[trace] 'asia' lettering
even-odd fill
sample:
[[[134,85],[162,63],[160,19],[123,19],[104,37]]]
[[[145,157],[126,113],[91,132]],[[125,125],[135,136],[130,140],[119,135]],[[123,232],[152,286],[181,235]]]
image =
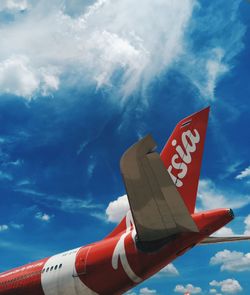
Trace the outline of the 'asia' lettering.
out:
[[[194,128],[193,132],[190,130],[183,132],[181,137],[182,143],[182,147],[181,145],[177,145],[177,141],[174,139],[171,143],[173,147],[175,147],[176,152],[173,156],[171,160],[171,165],[169,165],[168,170],[169,174],[176,185],[178,187],[184,186],[183,185],[182,179],[187,175],[188,170],[188,166],[192,161],[192,156],[191,154],[195,152],[197,144],[200,142],[200,136],[196,128],[195,130]],[[179,172],[177,175],[176,175],[172,172],[173,168]]]

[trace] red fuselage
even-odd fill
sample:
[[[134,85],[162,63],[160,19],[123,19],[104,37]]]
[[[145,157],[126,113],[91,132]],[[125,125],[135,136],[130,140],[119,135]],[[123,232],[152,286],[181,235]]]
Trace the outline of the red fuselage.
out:
[[[59,254],[0,274],[0,295],[72,295],[95,294],[111,295],[112,294],[121,294],[158,272],[162,268],[219,229],[233,219],[231,210],[227,209],[219,209],[193,214],[192,216],[196,224],[199,229],[199,233],[183,233],[172,237],[166,241],[160,242],[150,245],[150,251],[147,245],[144,249],[137,247],[135,230],[130,211],[116,230],[103,240],[86,246]]]

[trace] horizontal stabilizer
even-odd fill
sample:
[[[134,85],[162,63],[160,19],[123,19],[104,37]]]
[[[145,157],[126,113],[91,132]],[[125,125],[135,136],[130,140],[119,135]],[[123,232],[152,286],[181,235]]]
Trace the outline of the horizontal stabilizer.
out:
[[[143,242],[147,242],[166,238],[174,234],[182,232],[197,232],[199,231],[189,212],[174,183],[164,166],[159,154],[154,151],[156,144],[151,136],[148,135],[128,149],[123,155],[120,162],[120,166],[127,193],[130,206],[139,240]]]
[[[233,236],[229,237],[208,237],[201,241],[200,244],[207,245],[205,244],[210,244],[223,243],[230,242],[243,241],[250,240],[250,236]]]

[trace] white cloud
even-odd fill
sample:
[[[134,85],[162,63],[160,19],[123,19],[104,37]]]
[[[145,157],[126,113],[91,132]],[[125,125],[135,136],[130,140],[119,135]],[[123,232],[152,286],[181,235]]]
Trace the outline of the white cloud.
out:
[[[181,70],[186,76],[199,90],[203,98],[210,100],[215,100],[215,91],[217,83],[232,67],[232,60],[242,49],[244,47],[242,38],[245,34],[246,28],[240,23],[238,14],[240,1],[231,1],[230,5],[226,9],[222,1],[214,1],[205,6],[200,2],[198,9],[206,10],[205,15],[199,16],[195,19],[193,19],[193,25],[196,25],[194,42],[196,42],[202,34],[206,35],[206,41],[204,45],[202,43],[194,44],[190,40],[189,46],[199,46],[195,51],[187,51],[185,55],[186,62],[182,62],[182,66]],[[225,32],[230,32],[230,37],[225,35]]]
[[[13,11],[24,11],[28,9],[28,4],[27,0],[1,0],[0,5],[0,11],[6,10]]]
[[[225,279],[227,280],[219,281],[221,282],[214,280],[209,283],[211,287],[219,287],[221,288],[221,292],[231,294],[235,294],[242,291],[243,290],[241,286],[237,280],[233,279]]]
[[[221,48],[214,48],[213,51],[214,55],[212,59],[208,59],[206,66],[207,72],[207,84],[204,90],[205,90],[205,94],[207,94],[212,98],[214,98],[214,93],[217,82],[217,80],[220,76],[228,71],[228,67],[224,64],[223,64],[222,60],[225,54],[223,49]]]
[[[214,233],[213,236],[219,237],[223,237],[234,236],[235,234],[232,229],[226,226],[223,227]]]
[[[226,167],[225,170],[220,176],[222,179],[226,178],[232,175],[233,174],[235,174],[238,169],[238,168],[242,163],[241,161],[237,160],[233,162]]]
[[[2,92],[7,93],[12,93],[19,96],[30,97],[35,91],[39,86],[39,82],[32,70],[29,66],[27,58],[19,56],[20,57],[12,57],[7,59],[0,63],[0,87]]]
[[[1,92],[14,94],[18,96],[22,96],[29,99],[34,96],[37,91],[41,91],[41,95],[48,95],[49,91],[53,90],[57,90],[59,86],[59,82],[58,78],[55,74],[57,71],[50,68],[36,68],[32,65],[27,57],[23,56],[13,56],[0,63],[0,86]]]
[[[41,192],[36,191],[32,189],[26,188],[18,188],[13,190],[16,192],[19,192],[29,195],[41,197],[45,197],[47,195]]]
[[[225,53],[223,49],[219,47],[216,47],[211,50],[211,54],[210,57],[206,57],[206,59],[204,63],[204,69],[205,79],[201,80],[200,79],[196,80],[194,80],[194,83],[200,91],[203,96],[213,100],[214,98],[214,94],[216,86],[217,83],[219,78],[229,70],[227,66],[227,65],[222,62]]]
[[[244,235],[249,236],[250,236],[250,215],[249,215],[245,218],[244,222],[245,224],[245,228]]]
[[[90,212],[90,214],[91,216],[96,218],[100,220],[101,221],[107,222],[106,216],[105,213],[98,211],[100,212],[96,211],[92,211],[94,212]]]
[[[129,209],[129,205],[127,197],[127,195],[124,195],[119,197],[114,201],[110,202],[106,210],[106,215],[109,222],[116,222],[114,223],[120,222],[125,215],[128,211]]]
[[[10,229],[11,228],[19,230],[19,229],[23,228],[23,224],[19,224],[12,222],[10,224],[6,224],[0,225],[0,232],[6,231]]]
[[[55,91],[59,89],[60,81],[58,75],[59,74],[58,70],[50,68],[45,69],[45,68],[41,69],[40,70],[40,84],[41,94],[45,96],[50,94],[53,91]]]
[[[98,0],[89,9],[77,17],[73,18],[58,9],[60,1],[39,1],[25,17],[10,26],[6,26],[0,29],[0,37],[6,41],[1,43],[0,54],[3,64],[10,63],[9,52],[14,56],[24,56],[30,63],[19,63],[11,66],[19,71],[13,78],[13,84],[19,84],[19,91],[14,88],[9,80],[2,80],[2,90],[26,97],[35,94],[35,90],[43,90],[38,87],[41,78],[37,77],[37,69],[45,68],[52,66],[61,71],[70,75],[68,83],[76,82],[95,83],[97,87],[106,86],[111,87],[114,75],[120,76],[121,92],[126,95],[134,91],[141,83],[148,84],[150,80],[170,67],[180,55],[183,50],[183,42],[184,33],[190,19],[195,2],[195,0],[183,0],[182,3],[162,0],[153,1],[147,0],[140,0],[136,2],[132,0]],[[49,75],[42,80],[53,90],[58,89],[59,83],[58,76]],[[25,79],[20,73],[26,73],[30,79]],[[7,72],[12,72],[10,68]]]
[[[180,285],[176,285],[175,290],[174,288],[174,292],[179,293],[183,293],[183,294],[185,293],[198,294],[202,292],[202,289],[200,287],[196,287],[191,284],[187,284],[186,286]]]
[[[96,204],[92,203],[91,199],[87,200],[84,200],[71,197],[67,197],[63,198],[64,197],[58,197],[52,196],[47,199],[50,199],[52,202],[55,201],[58,203],[58,207],[62,210],[66,212],[72,212],[70,213],[76,212],[83,209],[92,209],[101,208],[101,205]]]
[[[49,222],[51,219],[52,217],[53,219],[53,215],[49,215],[45,213],[39,212],[37,212],[35,216],[35,218],[41,221],[45,222]]]
[[[169,277],[178,276],[179,274],[179,272],[175,266],[171,263],[170,263],[159,272],[156,275],[156,277]]]
[[[157,291],[152,289],[147,288],[149,287],[143,287],[145,288],[141,288],[139,292],[139,295],[146,295],[153,294],[157,294]]]
[[[220,208],[230,208],[228,207],[235,209],[243,207],[248,204],[249,204],[250,200],[250,196],[242,196],[238,194],[228,191],[223,191],[217,188],[215,185],[212,181],[208,179],[203,179],[205,180],[200,180],[199,184],[198,195],[198,200],[199,204],[198,209],[201,210],[206,210]],[[226,195],[227,197],[224,196]]]
[[[250,176],[250,166],[249,166],[246,168],[238,174],[235,178],[239,180],[246,178],[249,178]]]
[[[225,250],[217,253],[210,260],[210,264],[213,265],[221,265],[220,269],[222,270],[220,271],[230,271],[237,272],[250,271],[250,253],[245,254],[241,252]]]
[[[244,34],[244,28],[238,20],[237,16],[239,1],[235,1],[226,12],[213,3],[206,7],[206,15],[192,19],[193,10],[201,9],[197,0],[184,0],[180,1],[162,0],[100,0],[96,1],[84,11],[78,11],[74,18],[67,13],[67,3],[63,6],[60,0],[51,1],[47,0],[34,1],[32,6],[25,0],[4,0],[1,9],[29,10],[22,18],[0,28],[1,43],[0,58],[2,64],[6,64],[9,60],[21,56],[29,61],[21,66],[16,64],[19,75],[13,75],[13,84],[19,84],[19,89],[15,90],[10,81],[3,79],[1,91],[5,91],[26,97],[35,96],[37,92],[45,95],[58,89],[60,85],[66,85],[59,80],[66,77],[66,84],[71,86],[95,84],[97,88],[104,86],[113,89],[115,83],[122,95],[126,96],[139,89],[145,89],[154,78],[172,69],[185,75],[193,85],[197,87],[203,97],[209,97],[213,99],[217,82],[230,68],[231,59],[242,49],[242,38]],[[199,50],[194,49],[192,34],[196,29],[199,34],[203,33],[203,38],[207,38],[205,48],[199,45]],[[220,30],[227,31],[229,27],[231,34],[225,34],[225,38],[217,38]],[[51,69],[52,66],[54,72],[50,70],[48,74],[42,76],[42,69]],[[26,73],[29,77],[28,81],[19,73]],[[212,21],[208,22],[211,17]]]
[[[0,226],[0,232],[3,232],[8,230],[9,228],[9,226],[5,224],[1,225]]]

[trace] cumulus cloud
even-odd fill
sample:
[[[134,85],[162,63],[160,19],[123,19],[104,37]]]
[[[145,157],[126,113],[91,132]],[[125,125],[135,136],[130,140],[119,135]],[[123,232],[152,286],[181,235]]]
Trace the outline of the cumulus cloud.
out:
[[[250,271],[250,253],[245,254],[241,252],[226,250],[216,253],[210,260],[210,264],[213,265],[221,265],[220,269],[222,270],[220,271],[230,271],[237,272]]]
[[[209,179],[204,179],[199,181],[198,198],[199,210],[206,210],[220,208],[227,208],[229,207],[235,209],[243,207],[248,204],[249,204],[250,200],[250,196],[239,196],[239,194],[233,193],[229,191],[225,191],[221,190],[215,186],[215,184]]]
[[[183,50],[183,36],[194,6],[195,0],[185,0],[181,3],[177,2],[158,0],[153,2],[148,0],[144,1],[120,0],[116,1],[98,0],[77,18],[70,17],[62,10],[57,10],[60,6],[58,1],[49,9],[47,9],[48,1],[38,2],[25,18],[8,27],[3,27],[0,31],[1,38],[7,41],[1,45],[0,54],[2,61],[2,66],[7,65],[6,73],[11,72],[13,68],[18,69],[18,74],[14,78],[13,84],[19,84],[20,90],[15,92],[9,80],[2,80],[2,92],[9,92],[26,97],[32,95],[38,87],[40,81],[36,69],[45,68],[49,65],[68,73],[73,69],[73,76],[77,72],[82,80],[95,83],[97,87],[106,86],[111,87],[114,76],[121,77],[120,83],[122,94],[127,95],[134,91],[143,80],[146,84],[154,77],[170,66]],[[54,90],[59,86],[58,76],[47,76],[43,81]],[[16,56],[21,55],[29,60],[29,64],[24,62],[16,61],[10,65],[9,51]],[[27,80],[21,77],[21,73],[28,75]],[[71,75],[70,82],[74,77]],[[178,14],[178,18],[174,17]]]
[[[28,66],[27,58],[21,57],[14,57],[7,59],[0,64],[0,86],[3,92],[8,93],[12,93],[21,96],[31,96],[34,91],[38,88],[39,82],[32,71]]]
[[[65,11],[59,0],[52,1],[42,0],[33,3],[25,17],[0,28],[1,43],[0,54],[2,73],[1,91],[27,97],[34,96],[38,93],[45,95],[49,92],[58,90],[60,85],[75,86],[81,84],[99,87],[118,88],[122,96],[127,96],[139,89],[145,89],[154,78],[172,69],[186,76],[192,84],[196,86],[204,97],[214,97],[214,92],[218,79],[230,69],[229,63],[242,47],[242,38],[244,34],[244,28],[238,20],[237,15],[239,1],[234,1],[235,5],[229,5],[225,14],[223,9],[218,9],[219,4],[211,3],[206,9],[207,17],[201,16],[191,22],[193,11],[202,9],[195,0],[185,0],[181,1],[161,0],[152,1],[148,0],[98,0],[76,16],[72,17]],[[27,1],[6,0],[4,6],[17,9],[27,9],[28,5]],[[198,51],[192,37],[192,32],[207,40],[206,46],[200,46]],[[230,35],[217,38],[222,29],[230,31]],[[215,12],[220,15],[207,25],[207,18],[214,17]],[[12,83],[11,74],[16,71]],[[43,75],[42,69],[49,73]],[[3,73],[8,76],[3,79]],[[64,78],[64,83],[59,82]]]
[[[226,226],[223,227],[214,233],[213,236],[222,237],[234,236],[235,234],[232,229]]]
[[[157,273],[156,277],[169,277],[178,276],[179,274],[179,272],[175,266],[171,263],[169,264],[165,267],[158,273]]]
[[[237,280],[233,279],[225,279],[227,280],[219,281],[214,280],[209,283],[211,287],[219,287],[221,288],[221,292],[231,294],[235,294],[242,291],[243,290],[241,286]]]
[[[235,178],[239,180],[241,180],[245,178],[250,178],[250,166],[249,166],[246,168],[238,174]]]
[[[51,69],[47,69],[43,68],[37,69],[31,65],[29,59],[24,56],[13,56],[0,63],[0,88],[2,92],[7,93],[16,94],[14,95],[25,97],[29,99],[34,96],[36,92],[40,90],[43,95],[47,95],[50,90],[57,90],[59,86],[59,82],[58,77],[53,74]]]
[[[49,222],[51,219],[52,217],[53,219],[53,215],[45,214],[47,213],[37,212],[35,216],[35,218],[41,221],[45,222]]]
[[[203,291],[202,290],[200,287],[196,287],[191,284],[187,284],[186,286],[180,285],[176,285],[175,290],[174,288],[174,292],[178,293],[182,293],[185,294],[183,293],[199,294]]]
[[[129,210],[129,205],[127,197],[127,195],[124,195],[117,198],[117,199],[109,203],[109,204],[106,210],[106,215],[109,222],[119,223],[121,220]]]

